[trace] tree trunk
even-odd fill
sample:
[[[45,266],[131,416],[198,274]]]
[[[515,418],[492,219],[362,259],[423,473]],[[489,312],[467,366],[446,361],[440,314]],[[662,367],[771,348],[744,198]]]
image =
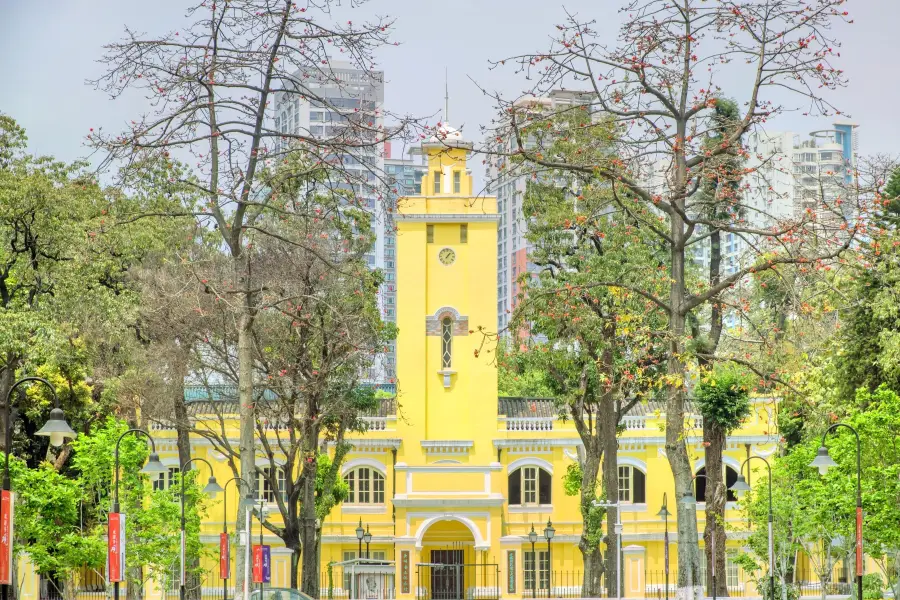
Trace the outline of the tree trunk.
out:
[[[680,499],[690,490],[692,482],[692,470],[685,439],[684,422],[685,390],[685,368],[682,358],[684,350],[683,342],[685,334],[685,314],[682,308],[685,296],[685,255],[684,222],[676,212],[670,216],[672,245],[671,256],[671,279],[669,299],[671,310],[669,321],[670,343],[667,371],[670,378],[666,408],[666,454],[674,478],[676,499]],[[678,542],[678,599],[683,600],[694,597],[699,581],[699,548],[695,507],[676,501]],[[684,157],[679,156],[675,190],[685,190],[685,172]],[[685,203],[682,199],[679,203],[682,211]]]
[[[318,465],[314,450],[317,446],[317,439],[314,438],[311,445],[313,449],[304,455],[303,466],[304,475],[303,480],[300,521],[300,532],[302,552],[302,568],[301,591],[314,598],[319,598],[319,571],[318,554],[316,550],[317,543],[316,526],[315,485]],[[314,430],[316,438],[318,433],[317,428],[310,427],[309,429]]]
[[[184,477],[191,471],[193,465],[188,463],[192,457],[190,435],[190,423],[184,399],[184,381],[187,374],[187,364],[186,357],[179,351],[173,363],[173,379],[172,398],[175,417],[176,441],[179,459],[180,476]],[[201,596],[201,589],[199,577],[199,556],[195,554],[186,556],[186,595],[189,600],[199,600]],[[194,506],[188,506],[185,510],[193,510]]]
[[[597,499],[596,491],[597,479],[603,454],[602,447],[596,440],[589,438],[584,441],[584,459],[582,463],[582,478],[580,494],[580,505],[583,522],[582,532],[578,547],[583,556],[584,574],[581,596],[586,597],[601,597],[603,592],[602,584],[603,564],[603,558],[600,549],[600,542],[602,538],[602,517],[603,509],[592,505]]]
[[[618,445],[616,428],[618,411],[613,400],[607,394],[604,398],[604,406],[603,413],[599,417],[600,434],[603,447],[603,456],[602,471],[603,485],[609,502],[618,502],[618,466],[617,459]],[[605,577],[607,581],[607,590],[614,590],[621,585],[618,575],[621,556],[617,551],[619,535],[616,531],[615,525],[618,519],[619,506],[612,506],[607,509],[606,517],[607,527],[607,548],[605,564]],[[620,588],[614,596],[621,597],[622,590]]]
[[[254,318],[253,293],[245,292],[241,308],[238,331],[238,376],[240,427],[239,438],[240,466],[241,477],[251,491],[255,491],[257,479],[255,461],[255,408],[253,396],[253,359],[252,330]],[[237,550],[236,571],[236,598],[243,598],[245,572],[245,549],[239,545]],[[250,508],[246,503],[237,502],[237,518],[239,523],[245,523],[246,513]],[[241,258],[236,256],[236,278],[242,286],[249,287],[250,283],[239,272]],[[244,540],[247,545],[252,543],[249,530]]]
[[[6,442],[6,438],[5,433],[9,425],[6,420],[5,411],[8,393],[14,383],[16,369],[18,361],[13,357],[7,356],[6,366],[0,372],[0,450],[5,450]]]
[[[251,291],[250,270],[250,258],[241,254],[239,245],[232,247],[232,252],[239,252],[234,255],[235,285],[244,288],[238,325],[238,396],[240,419],[240,438],[239,445],[241,469],[241,478],[252,493],[256,496],[256,409],[253,396],[253,323],[255,315],[255,297]],[[245,563],[244,548],[238,547],[236,564],[237,572],[235,597],[241,598],[243,593]],[[238,502],[237,511],[238,523],[244,523],[249,506],[243,502]],[[245,542],[250,545],[253,543],[248,530]]]
[[[300,560],[302,556],[302,552],[299,540],[297,543],[289,547],[291,551],[290,572],[290,585],[291,589],[300,589]]]
[[[726,431],[714,420],[704,418],[704,440],[707,444],[705,452],[706,458],[705,470],[706,474],[706,522],[704,534],[705,550],[707,565],[715,565],[716,579],[715,588],[717,597],[728,597],[726,573],[726,536],[724,526],[724,516],[727,493],[723,479],[723,470],[722,457],[726,441]],[[712,568],[707,568],[707,589],[712,590]],[[715,547],[715,555],[712,554]]]

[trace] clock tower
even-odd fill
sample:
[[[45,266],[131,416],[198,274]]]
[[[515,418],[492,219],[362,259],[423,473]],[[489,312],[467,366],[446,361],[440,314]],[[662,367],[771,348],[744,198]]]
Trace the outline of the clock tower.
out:
[[[497,426],[497,371],[493,352],[486,351],[495,347],[497,293],[496,288],[497,228],[498,218],[495,197],[476,196],[466,162],[472,146],[454,129],[445,124],[421,147],[427,158],[428,171],[422,178],[420,195],[398,200],[397,229],[398,400],[403,417],[397,421],[403,441],[398,462],[425,465],[441,459],[486,466],[496,459],[491,441]]]

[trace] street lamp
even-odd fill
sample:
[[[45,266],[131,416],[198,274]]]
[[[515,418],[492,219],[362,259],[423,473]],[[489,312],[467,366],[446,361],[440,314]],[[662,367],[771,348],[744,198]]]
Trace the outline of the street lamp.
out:
[[[863,518],[861,498],[861,444],[858,431],[851,426],[843,423],[836,423],[831,426],[823,433],[821,445],[817,451],[817,455],[810,466],[817,467],[822,475],[826,474],[828,469],[838,465],[831,457],[825,445],[826,438],[829,433],[841,427],[849,429],[854,435],[856,439],[857,473],[856,524],[856,558],[857,598],[863,598],[862,576],[863,572],[863,557],[862,528]]]
[[[38,382],[44,384],[50,391],[54,399],[54,406],[46,423],[35,435],[50,437],[50,444],[56,447],[62,446],[66,438],[71,439],[77,435],[66,422],[63,411],[59,406],[59,399],[52,384],[47,380],[41,377],[29,376],[16,381],[8,391],[4,409],[6,429],[5,434],[5,460],[2,490],[6,492],[11,492],[11,480],[9,470],[12,426],[11,419],[11,405],[13,393],[20,385],[32,382]],[[2,584],[2,599],[7,600],[9,584]],[[8,542],[8,552],[12,557],[14,549],[12,535]],[[0,507],[0,522],[3,522],[2,507]],[[10,510],[12,507],[12,499],[10,499]]]
[[[667,493],[663,492],[663,504],[657,515],[664,520],[664,557],[665,579],[665,600],[668,600],[669,576],[669,548],[668,525],[668,517],[670,514],[667,508]]]
[[[548,581],[547,583],[548,599],[551,595],[552,564],[551,547],[551,542],[555,534],[555,530],[552,525],[551,521],[548,517],[547,525],[544,530],[544,534],[548,547]]]
[[[362,526],[361,518],[360,518],[358,527],[356,529],[356,534],[359,544],[359,548],[357,556],[358,561],[362,556],[362,544],[365,533],[365,529]]]
[[[369,530],[369,525],[367,524],[365,533],[363,537],[363,541],[365,542],[366,546],[366,559],[370,558],[369,546],[372,539],[372,535]]]
[[[248,510],[245,528],[247,539],[245,557],[244,598],[249,598],[249,570],[251,561],[249,552],[250,544],[250,514],[253,510]],[[239,489],[240,494],[240,484],[246,485],[247,491],[246,496],[242,497],[242,502],[249,506],[253,504],[253,500],[249,485],[241,477],[233,477],[222,486],[224,491],[230,483],[235,482]],[[228,516],[227,507],[227,494],[223,494],[223,532],[227,538],[228,533],[227,528],[227,520]],[[223,600],[227,600],[227,577],[223,577]],[[230,560],[230,555],[225,560]]]
[[[133,428],[126,431],[118,437],[115,447],[114,492],[114,497],[112,513],[118,514],[120,510],[119,497],[119,473],[120,469],[119,450],[120,443],[125,436],[130,434],[146,436],[151,444],[151,451],[149,455],[147,463],[141,468],[140,473],[150,475],[157,475],[168,471],[166,467],[161,463],[158,455],[155,449],[155,442],[152,436],[142,429]],[[114,581],[114,600],[119,600],[119,581]],[[109,536],[113,533],[109,531]]]
[[[711,554],[712,558],[710,566],[711,570],[712,594],[712,599],[716,600],[716,541],[715,528],[710,538],[711,542]],[[681,504],[687,506],[696,506],[697,502],[693,492],[693,485],[691,485],[682,497]],[[701,477],[708,480],[706,474],[698,474],[692,477],[692,482]]]
[[[528,537],[531,544],[532,564],[532,598],[536,598],[536,565],[537,559],[535,551],[535,546],[538,536],[532,523],[530,534],[529,532]]]
[[[770,463],[764,458],[759,456],[751,456],[742,462],[737,481],[729,488],[733,491],[740,495],[751,489],[743,475],[743,471],[744,465],[748,465],[748,476],[749,474],[749,466],[748,464],[751,459],[757,459],[764,462],[768,471],[768,556],[770,568],[770,598],[774,600],[775,596],[774,553],[773,518],[772,485],[772,471]]]
[[[210,476],[207,485],[203,488],[202,492],[212,497],[219,492],[225,491],[216,481],[211,464],[204,458],[196,457],[188,460],[180,466],[180,477],[181,495],[180,499],[181,507],[181,517],[180,521],[181,531],[181,537],[180,560],[181,564],[180,575],[180,600],[185,600],[186,596],[186,567],[185,563],[186,545],[185,493],[184,479],[185,471],[189,465],[195,461],[199,461],[205,463],[210,470]]]

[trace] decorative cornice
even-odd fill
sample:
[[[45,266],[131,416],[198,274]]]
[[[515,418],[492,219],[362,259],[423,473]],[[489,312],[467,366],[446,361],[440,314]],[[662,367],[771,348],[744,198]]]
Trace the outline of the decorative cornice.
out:
[[[424,440],[420,442],[425,454],[466,454],[474,446],[474,442],[470,440]]]
[[[402,499],[398,497],[393,500],[393,506],[400,508],[435,508],[458,507],[472,508],[475,507],[502,507],[505,503],[505,498],[501,497],[479,498],[410,498]]]
[[[382,439],[374,438],[348,438],[344,441],[351,444],[355,450],[376,450],[385,451],[395,449],[399,449],[401,444],[401,440],[396,438],[386,438]],[[333,447],[335,442],[328,442],[328,447]]]
[[[458,223],[487,221],[500,222],[500,215],[494,214],[409,214],[395,213],[392,218],[396,221],[423,222]]]

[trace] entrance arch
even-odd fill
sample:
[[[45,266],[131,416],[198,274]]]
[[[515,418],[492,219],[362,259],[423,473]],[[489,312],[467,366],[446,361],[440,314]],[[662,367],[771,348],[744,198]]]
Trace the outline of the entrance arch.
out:
[[[426,537],[433,538],[443,536],[457,539],[435,539],[435,541],[457,542],[474,542],[475,549],[488,549],[489,545],[483,538],[479,529],[472,520],[462,516],[446,514],[428,518],[419,526],[415,537],[416,548],[421,550]],[[462,537],[463,527],[472,535],[467,540]],[[440,526],[445,522],[458,523],[463,526]],[[434,525],[434,530],[429,533]]]

